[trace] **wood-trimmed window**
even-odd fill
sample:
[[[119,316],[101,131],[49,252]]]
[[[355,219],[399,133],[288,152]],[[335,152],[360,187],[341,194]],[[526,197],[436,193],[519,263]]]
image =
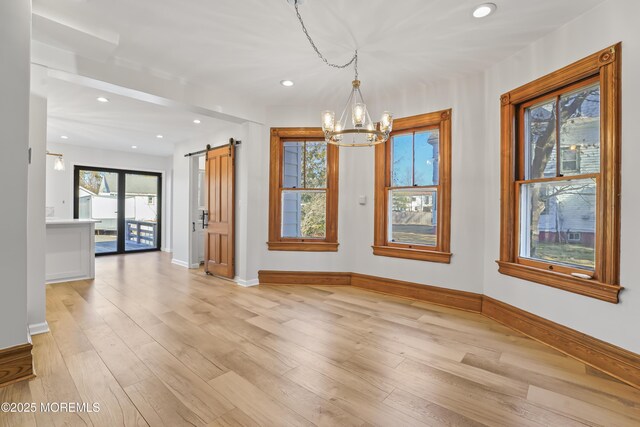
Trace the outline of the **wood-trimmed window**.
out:
[[[445,263],[450,263],[451,149],[451,109],[394,120],[394,129],[388,141],[384,144],[377,145],[375,150],[375,170],[374,255],[386,256]]]
[[[620,72],[621,45],[617,44],[501,96],[501,227],[499,271],[504,274],[607,301],[617,303],[619,291],[620,212],[620,191],[621,187],[620,156],[621,101]]]
[[[268,246],[269,250],[293,251],[314,251],[318,252],[338,250],[337,230],[338,224],[338,146],[324,143],[324,134],[320,128],[271,128],[270,163],[269,241]]]

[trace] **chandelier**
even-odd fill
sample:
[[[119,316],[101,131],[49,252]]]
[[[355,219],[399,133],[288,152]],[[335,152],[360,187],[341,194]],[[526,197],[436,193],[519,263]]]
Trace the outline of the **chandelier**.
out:
[[[318,56],[326,65],[335,68],[343,69],[353,64],[355,73],[351,91],[344,109],[337,119],[334,111],[327,110],[321,113],[322,129],[327,143],[340,146],[363,147],[376,145],[387,141],[392,130],[393,116],[389,111],[384,111],[379,122],[372,121],[360,89],[361,83],[358,77],[358,51],[356,50],[351,60],[342,65],[330,63],[318,49],[310,36],[301,16],[298,8],[302,0],[287,0],[295,6],[297,17],[310,44]]]

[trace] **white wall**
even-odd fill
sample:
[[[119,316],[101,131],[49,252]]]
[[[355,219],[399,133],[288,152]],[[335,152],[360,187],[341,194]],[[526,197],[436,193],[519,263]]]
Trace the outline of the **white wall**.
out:
[[[407,93],[400,93],[396,99],[381,100],[374,109],[375,113],[388,109],[394,112],[395,117],[404,117],[452,108],[452,183],[451,250],[453,254],[450,264],[445,264],[378,256],[372,254],[374,220],[373,215],[374,170],[373,151],[368,149],[367,157],[361,159],[362,153],[357,149],[343,151],[351,157],[349,167],[351,176],[349,188],[351,192],[343,209],[352,213],[345,218],[350,221],[347,233],[340,239],[354,242],[351,271],[385,277],[473,292],[482,293],[482,274],[483,266],[481,254],[483,249],[482,219],[484,214],[482,179],[483,168],[480,160],[484,154],[482,129],[483,123],[482,111],[483,107],[483,76],[476,75],[445,82],[439,82],[419,88],[407,88]],[[357,195],[367,195],[367,206],[361,206],[357,204]]]
[[[245,123],[242,127],[241,145],[237,147],[236,154],[237,158],[236,169],[236,273],[239,283],[247,285],[257,284],[257,273],[260,262],[260,244],[264,245],[266,241],[260,242],[261,234],[261,226],[258,211],[261,202],[262,192],[262,159],[265,155],[262,137],[264,127],[254,123]]]
[[[27,322],[27,206],[28,172],[29,115],[30,79],[30,49],[31,3],[27,1],[1,1],[0,6],[0,88],[0,144],[2,151],[0,158],[0,234],[2,243],[0,245],[0,349],[23,344],[28,341]]]
[[[172,211],[170,190],[172,186],[172,161],[171,157],[154,156],[132,152],[101,150],[67,144],[63,144],[48,142],[47,149],[51,152],[64,154],[65,171],[57,171],[53,170],[54,157],[48,156],[46,168],[46,206],[54,208],[54,217],[61,218],[73,218],[73,177],[75,165],[146,171],[162,173],[162,238],[161,247],[165,250],[171,250],[171,236],[170,227]]]
[[[483,80],[481,74],[448,82],[440,82],[418,88],[410,88],[393,99],[382,99],[369,107],[371,114],[381,114],[383,109],[393,111],[396,117],[404,117],[453,107],[452,122],[453,145],[452,152],[452,264],[443,264],[377,256],[372,255],[373,234],[374,174],[374,148],[340,148],[339,224],[338,237],[340,245],[337,253],[314,253],[269,251],[265,244],[268,237],[268,220],[269,128],[291,126],[319,126],[319,112],[331,106],[322,106],[293,109],[289,108],[272,108],[267,112],[268,124],[262,132],[261,173],[262,194],[259,212],[260,234],[254,246],[259,248],[259,269],[282,270],[349,271],[481,293],[482,289],[482,251],[483,184],[481,163],[476,160],[483,157],[483,116],[476,113],[483,110]],[[367,199],[366,205],[359,205],[357,198],[363,194]],[[344,89],[345,96],[349,88],[347,84]],[[366,85],[362,89],[366,93]]]
[[[640,3],[636,0],[607,1],[543,38],[517,54],[496,65],[486,72],[486,116],[485,193],[486,205],[485,224],[484,286],[486,294],[538,315],[640,354],[640,291],[634,265],[640,232],[635,220],[640,217],[640,193],[637,188],[640,178],[637,160],[640,156],[640,121],[636,118],[640,111],[636,98],[640,91],[640,28],[636,21],[640,13]],[[616,305],[499,274],[494,261],[499,258],[499,169],[500,149],[499,126],[499,98],[501,94],[609,46],[623,41],[622,68],[622,227],[621,258],[621,284],[626,288],[620,295],[621,302]]]
[[[46,321],[45,258],[46,237],[45,216],[45,186],[47,115],[47,98],[46,91],[47,71],[43,67],[31,65],[31,84],[29,134],[29,143],[31,151],[31,162],[28,173],[27,242],[27,248],[29,253],[27,274],[28,290],[27,298],[28,316],[28,323],[31,334],[47,332],[48,328]]]

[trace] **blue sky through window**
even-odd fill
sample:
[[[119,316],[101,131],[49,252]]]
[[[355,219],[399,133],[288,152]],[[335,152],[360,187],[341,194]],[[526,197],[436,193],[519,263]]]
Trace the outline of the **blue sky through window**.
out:
[[[412,146],[413,134],[405,134],[401,135],[393,136],[392,149],[392,186],[397,187],[405,187],[412,186],[412,180],[413,168],[412,164],[413,158],[413,148]]]
[[[437,129],[410,134],[405,134],[394,136],[392,140],[392,187],[426,186],[438,185],[438,171],[437,167],[438,159],[438,147],[439,133]]]
[[[416,133],[414,138],[415,150],[415,180],[414,185],[423,186],[438,185],[438,180],[437,172],[434,177],[434,169],[437,163],[437,153],[438,131],[429,131]]]

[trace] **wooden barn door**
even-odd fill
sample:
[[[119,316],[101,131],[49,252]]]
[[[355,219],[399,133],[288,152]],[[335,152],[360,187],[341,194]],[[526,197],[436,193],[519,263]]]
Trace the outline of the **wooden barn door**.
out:
[[[205,233],[205,273],[233,279],[235,273],[234,258],[235,187],[235,146],[231,145],[216,148],[207,152],[205,170],[205,180],[207,187],[207,207],[209,215],[208,222]]]

